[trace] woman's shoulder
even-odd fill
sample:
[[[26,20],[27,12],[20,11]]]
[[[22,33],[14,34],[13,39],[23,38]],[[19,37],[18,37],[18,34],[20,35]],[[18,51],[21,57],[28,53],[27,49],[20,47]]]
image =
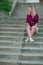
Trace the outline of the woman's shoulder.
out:
[[[27,17],[31,17],[31,15],[29,14],[27,14]]]

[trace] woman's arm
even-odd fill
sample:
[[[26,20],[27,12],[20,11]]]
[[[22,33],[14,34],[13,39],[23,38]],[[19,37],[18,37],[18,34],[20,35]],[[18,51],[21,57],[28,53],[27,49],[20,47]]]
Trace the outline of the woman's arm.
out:
[[[29,23],[25,23],[27,24],[25,25],[30,27]]]
[[[38,23],[37,23],[33,26],[36,27],[37,27]]]
[[[39,17],[38,14],[36,14],[35,19],[35,26],[37,26],[39,21]]]
[[[39,24],[37,23],[34,25],[37,26]]]

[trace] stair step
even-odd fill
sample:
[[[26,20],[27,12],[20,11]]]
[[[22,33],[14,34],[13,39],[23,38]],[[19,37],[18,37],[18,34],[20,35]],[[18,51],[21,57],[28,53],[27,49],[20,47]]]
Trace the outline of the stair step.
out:
[[[15,23],[19,23],[26,24],[26,18],[25,18],[21,19],[23,18],[13,19],[15,20],[11,19],[13,20],[9,19],[10,20],[6,19],[3,19],[3,17],[0,21],[0,24],[4,24],[2,23],[8,24]],[[42,23],[43,22],[43,18],[40,20],[39,18],[39,23]],[[16,16],[16,18],[17,18],[17,17]]]
[[[39,51],[43,50],[43,47],[24,47],[12,46],[0,46],[0,48],[4,49],[2,48],[7,49],[15,49],[20,50],[18,49],[25,50],[38,50],[36,51],[41,50]]]
[[[43,60],[43,56],[39,57],[41,56],[20,56],[20,58],[19,56],[20,60]]]
[[[23,56],[19,57],[20,59],[18,60],[43,60],[43,56],[39,56],[41,55],[37,56]],[[0,59],[6,58],[7,59],[16,59],[16,61],[19,55],[0,55]]]
[[[27,32],[19,32],[7,31],[0,31],[0,34],[3,34],[1,33],[6,34],[10,33],[15,34],[13,33],[18,34],[22,34],[22,35]],[[36,34],[43,34],[43,32],[39,32]]]
[[[14,42],[10,43],[6,42],[7,43],[1,42],[0,41],[0,46],[8,46],[9,47],[10,46],[19,47],[19,48],[16,49],[18,49],[21,47],[18,46],[22,45],[22,47],[30,47],[31,49],[31,45],[34,49],[34,47],[38,48],[36,47],[43,47],[43,45],[40,41],[39,45],[38,43],[34,44],[36,43],[29,43],[28,41],[28,44],[26,43],[23,44],[22,42],[18,43],[20,42],[16,43],[17,42],[12,43]],[[26,49],[24,48],[22,49],[28,51],[29,49],[28,48]]]
[[[3,31],[8,32],[21,32],[19,33],[23,32],[26,33],[26,28],[24,29],[20,28],[22,29],[16,28],[17,29],[13,28],[15,29],[0,29],[0,32],[5,32]],[[39,27],[38,32],[43,32],[43,29],[41,27],[40,29]]]
[[[0,46],[9,46],[7,47],[12,46],[21,48],[19,46],[23,45],[22,46],[22,48],[25,49],[26,46],[27,49],[27,51],[29,46],[31,49],[31,45],[34,49],[34,47],[43,47],[43,41],[37,41],[39,42],[36,41],[32,43],[28,42],[20,41],[22,40],[18,41],[12,41],[8,40],[10,41],[4,40],[0,40]],[[25,48],[23,48],[23,47],[24,47]]]
[[[24,38],[28,38],[25,36],[26,37],[22,36],[23,37],[19,36],[18,37],[16,36],[9,36],[5,35],[7,36],[1,35],[0,34],[0,39],[3,38],[1,39],[6,38],[4,39],[9,38],[9,39],[14,38],[18,39],[21,38],[21,39]],[[39,37],[41,36],[37,37],[39,36],[35,37],[32,38],[36,39],[43,39],[43,37]]]
[[[25,24],[23,25],[19,24],[21,25],[17,24],[7,24],[9,23],[3,24],[4,23],[0,24],[0,26],[3,26],[1,27],[6,26],[19,26],[23,27],[21,26],[25,27],[26,25]],[[43,26],[43,25],[39,24],[41,25],[37,25],[39,26]]]
[[[5,23],[5,24],[9,24],[9,23],[24,23],[24,24],[26,23],[26,18],[23,18],[23,19],[22,18],[18,18],[18,19],[13,19],[13,16],[12,19],[11,18],[10,19],[4,19],[3,18],[0,20],[0,25],[1,23],[3,24],[3,23]],[[43,22],[43,18],[41,18],[39,19],[39,23]],[[4,22],[2,23],[2,22]],[[26,14],[27,15],[27,14]],[[16,17],[17,18],[17,17]]]
[[[28,37],[27,33],[22,34],[12,33],[0,33],[0,36],[13,36],[20,37],[18,36],[23,37]],[[40,34],[36,33],[35,32],[34,37],[43,37],[43,34]]]
[[[43,53],[43,46],[42,48],[40,47],[26,47],[22,48],[24,47],[14,46],[0,46],[0,51],[4,52],[2,51],[9,52],[18,52],[20,49],[22,53],[38,53],[36,52],[40,53]]]
[[[0,28],[1,26],[4,27],[4,26],[8,27],[6,26],[11,27],[20,26],[20,27],[24,26],[23,27],[27,26],[25,24],[23,25],[19,24],[21,25],[17,24],[9,24],[5,23],[7,24],[0,24]],[[43,25],[42,24],[42,26],[43,26]]]
[[[21,25],[22,24],[18,25],[20,24],[0,24],[0,28],[1,26],[4,27],[13,27],[18,26],[23,27],[27,26],[25,24]],[[38,25],[38,27],[43,27],[43,25],[39,24],[41,25]]]
[[[20,31],[23,32],[21,31],[26,31],[26,27],[0,27],[0,31]],[[39,32],[40,31],[43,31],[43,27],[38,27]]]
[[[25,44],[23,43],[30,44],[29,42],[25,42],[21,40],[17,41],[13,41],[9,40],[10,41],[4,40],[0,40],[0,44],[3,43],[7,44],[12,43],[16,43],[14,42],[18,43]],[[43,44],[43,42],[42,41],[38,42],[37,41],[32,43],[33,44]]]
[[[43,53],[22,53],[18,52],[20,53],[14,52],[6,52],[2,51],[4,52],[0,52],[0,57],[1,55],[5,56],[3,55],[12,56],[18,56],[23,57],[21,56],[26,57],[43,57]]]
[[[4,40],[0,40],[0,44],[3,43],[7,44],[12,43],[21,43],[23,41],[10,41]]]
[[[18,32],[7,32],[9,31],[5,32],[6,31],[2,32],[1,30],[0,35],[1,36],[1,35],[4,36],[5,35],[6,37],[7,35],[6,39],[8,39],[8,38],[14,40],[14,39],[23,40],[21,39],[25,40],[27,36],[27,33],[21,32],[22,33]],[[35,37],[33,38],[37,37],[39,40],[38,36],[39,38],[41,35],[41,39],[43,39],[42,36],[43,38],[43,32],[39,32],[33,36]],[[5,37],[2,38],[2,37],[0,39],[3,39],[4,38],[5,40]],[[9,37],[8,36],[11,36],[10,35],[14,37]],[[18,37],[17,38],[17,36],[18,36]],[[19,38],[19,36],[20,36],[20,37]],[[24,37],[23,38],[23,36],[24,36]],[[36,40],[37,40],[37,39],[36,38]]]
[[[28,49],[26,50],[21,50],[21,53],[43,53],[43,50],[37,50],[39,49],[36,50],[32,49]],[[37,48],[37,47],[36,46],[36,48]]]
[[[15,20],[2,20],[4,19],[0,20],[0,24],[25,24],[26,26],[26,20],[25,19],[23,20],[17,20],[19,19]],[[39,19],[39,24],[42,24],[43,22],[43,20],[40,21]],[[17,18],[17,17],[16,16],[16,18]],[[6,21],[6,22],[5,23],[5,21]]]
[[[16,63],[18,62],[18,61],[14,59],[1,59],[0,62],[8,62],[13,63],[11,62]]]
[[[27,61],[26,59],[25,61],[23,60],[22,60],[17,63],[24,64],[43,64],[43,61],[39,60],[40,61],[36,60],[31,60],[33,61],[29,60]]]
[[[27,60],[29,61],[25,60],[26,61],[22,60],[20,61],[19,59],[18,61],[14,59],[11,60],[7,59],[1,59],[0,62],[12,62],[10,63],[14,62],[12,63],[24,64],[43,64],[43,61],[39,60]]]
[[[33,55],[35,54],[25,54],[13,53],[12,54],[8,53],[7,54],[5,53],[1,54],[3,53],[0,54],[0,59],[6,58],[4,59],[16,59],[16,61],[18,56],[19,56],[19,60],[43,60],[43,53],[41,56],[40,53],[38,54]],[[17,54],[18,54],[18,55],[17,56]]]
[[[15,53],[15,52],[19,53],[20,51],[20,49],[8,48],[0,48],[0,54],[1,52],[8,53]]]
[[[26,31],[26,27],[21,28],[23,27],[19,28],[21,27],[0,27],[0,32],[3,31],[14,31],[12,32],[16,31],[14,32],[18,31],[16,32],[22,31],[20,32]],[[43,31],[43,27],[38,27],[39,31]]]
[[[8,62],[0,62],[0,65],[17,65],[17,63],[13,63],[12,61],[12,63]]]
[[[0,59],[5,59],[3,58],[8,59],[16,59],[17,60],[18,59],[18,55],[11,55],[13,56],[9,55],[0,55]]]
[[[20,37],[22,36],[20,36],[16,37],[18,36],[9,36],[5,35],[4,37],[4,35],[0,35],[0,38],[28,38],[25,36]],[[33,36],[34,39],[43,39],[43,35],[41,38],[40,36],[38,37],[39,36],[35,37]]]
[[[10,26],[6,25],[8,26],[0,26],[0,30],[1,28],[4,29],[13,29],[18,28],[16,29],[20,28],[24,28],[23,29],[27,26],[21,26],[15,25],[17,26]]]
[[[15,41],[20,41],[18,40],[26,42],[25,41],[26,38],[24,37],[0,37],[0,42],[2,39],[2,41],[6,40],[7,41],[12,41],[10,40]],[[34,37],[32,38],[36,41],[33,42],[37,41],[38,42],[43,41],[43,37]],[[28,40],[28,42],[29,42],[29,41]]]

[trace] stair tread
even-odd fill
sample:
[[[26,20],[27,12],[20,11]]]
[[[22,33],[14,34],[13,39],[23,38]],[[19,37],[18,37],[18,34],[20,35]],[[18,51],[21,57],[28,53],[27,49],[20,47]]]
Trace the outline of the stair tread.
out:
[[[0,55],[9,55],[14,56],[12,55],[17,56],[22,56],[27,57],[25,56],[29,57],[27,56],[31,57],[29,56],[33,57],[31,56],[36,57],[43,57],[43,53],[22,53],[18,52],[20,53],[14,52],[6,52],[2,51],[4,52],[0,52]]]
[[[21,61],[19,60],[11,59],[13,60],[6,59],[8,60],[4,59],[1,59],[0,62],[9,62],[13,63],[11,62],[16,63],[27,64],[43,64],[43,60],[36,60],[38,61],[34,60],[27,60],[29,61],[25,60],[26,61],[22,60]]]
[[[26,27],[22,27],[20,28],[20,26],[10,27],[6,26],[8,27],[2,27],[4,26],[0,27],[0,29],[21,29],[21,30],[24,29],[22,30],[26,29]],[[38,27],[38,28],[43,30],[43,28]]]
[[[0,46],[0,48],[10,48],[14,49],[12,48],[17,49],[28,50],[28,49],[31,50],[43,50],[43,47],[24,47],[12,46]]]
[[[0,24],[0,26],[4,27],[5,26],[7,27],[12,26],[16,26],[25,27],[27,25],[23,24],[22,25],[20,24],[21,25],[17,24],[13,23],[15,24]],[[41,27],[42,26],[43,28],[43,25],[41,24],[37,26]]]
[[[6,26],[6,27],[9,26],[18,26],[23,27],[21,26],[25,27],[26,25],[25,24],[21,25],[20,23],[20,25],[15,23],[16,24],[0,24],[0,26],[3,26],[1,27]],[[41,25],[37,25],[39,26],[43,26],[43,25],[39,24]]]
[[[22,41],[14,41],[8,40],[10,41],[6,40],[0,40],[0,43],[16,43],[14,42],[23,44],[24,42]],[[43,44],[43,42],[34,42],[31,44]],[[27,43],[30,44],[29,42],[25,42],[27,44]]]
[[[19,36],[15,35],[9,35],[5,34],[7,35],[1,34],[0,33],[0,38],[27,38],[29,36],[20,36],[18,35]],[[37,33],[32,37],[35,38],[40,38],[38,39],[43,38],[43,34],[42,36],[37,34]]]
[[[2,34],[9,33],[13,33],[11,34],[16,33],[17,35],[17,33],[22,35],[23,34],[27,32],[19,32],[7,31],[0,31],[0,33],[4,33]],[[43,34],[43,32],[39,32],[36,34]]]

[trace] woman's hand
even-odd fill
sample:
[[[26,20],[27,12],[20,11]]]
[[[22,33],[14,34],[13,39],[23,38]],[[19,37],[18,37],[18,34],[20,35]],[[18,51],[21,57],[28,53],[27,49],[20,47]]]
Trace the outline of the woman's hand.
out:
[[[27,26],[31,26],[27,23],[26,24]]]
[[[37,26],[39,24],[37,23],[34,25]]]
[[[26,25],[26,27],[30,28],[30,26],[27,22]]]
[[[37,27],[38,23],[37,23],[33,26],[36,27]]]

